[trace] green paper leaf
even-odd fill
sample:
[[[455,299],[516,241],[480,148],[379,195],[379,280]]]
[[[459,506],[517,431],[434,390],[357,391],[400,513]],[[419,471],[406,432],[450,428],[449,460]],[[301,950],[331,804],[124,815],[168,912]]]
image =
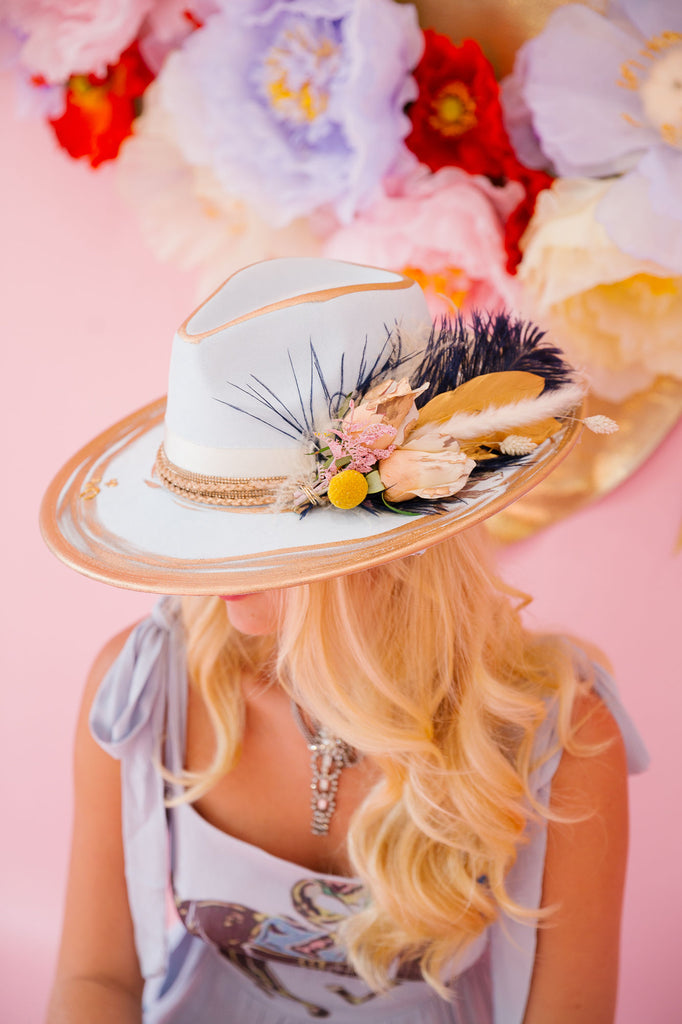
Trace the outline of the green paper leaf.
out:
[[[375,469],[364,475],[368,484],[368,493],[373,494],[382,492],[385,488],[378,470]]]
[[[351,456],[346,456],[336,460],[335,465],[339,470],[343,469],[349,465],[352,460]]]
[[[352,399],[352,394],[348,394],[338,408],[335,416],[339,419],[343,418],[348,411],[350,407],[350,403]]]

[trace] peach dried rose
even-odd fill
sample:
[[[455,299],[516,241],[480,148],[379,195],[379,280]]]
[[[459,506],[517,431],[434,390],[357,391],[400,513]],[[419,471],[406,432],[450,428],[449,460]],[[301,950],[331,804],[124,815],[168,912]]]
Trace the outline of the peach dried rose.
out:
[[[361,401],[345,415],[344,424],[350,425],[351,430],[360,430],[370,425],[385,425],[395,428],[397,432],[393,438],[388,431],[386,436],[379,435],[367,446],[373,449],[387,448],[390,444],[401,444],[418,417],[414,399],[428,387],[428,383],[417,389],[412,389],[406,377],[397,382],[391,379],[384,381],[370,389]]]
[[[413,497],[428,499],[446,498],[456,493],[463,487],[476,464],[474,460],[466,456],[457,446],[436,451],[427,451],[404,448],[397,449],[393,454],[380,462],[379,469],[387,500],[398,502],[407,500]]]

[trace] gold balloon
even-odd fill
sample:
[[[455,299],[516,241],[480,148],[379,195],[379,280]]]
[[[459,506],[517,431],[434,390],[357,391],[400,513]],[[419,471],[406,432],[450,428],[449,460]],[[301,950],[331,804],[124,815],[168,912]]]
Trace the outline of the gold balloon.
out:
[[[521,540],[576,511],[581,507],[607,493],[628,478],[652,453],[673,427],[682,413],[682,382],[669,377],[659,377],[651,387],[619,403],[612,403],[593,395],[588,396],[586,415],[607,415],[619,423],[619,431],[611,436],[595,435],[584,429],[580,440],[568,457],[547,479],[511,506],[487,521],[488,528],[496,539],[505,543]]]
[[[498,78],[508,74],[512,68],[516,51],[525,40],[539,33],[543,28],[550,14],[557,8],[564,5],[569,0],[415,0],[422,28],[432,28],[458,42],[468,38],[475,39],[493,65]],[[605,0],[595,0],[584,5],[602,12],[606,5]]]
[[[661,376],[648,388],[619,403],[612,403],[593,395],[589,396],[586,415],[605,414],[619,423],[619,432],[611,436],[593,435],[586,430],[571,454],[542,484],[507,509],[486,522],[497,540],[508,542],[524,539],[544,527],[569,515],[622,483],[649,457],[682,415],[682,381]],[[500,78],[511,72],[516,52],[523,42],[542,30],[550,14],[568,0],[416,0],[420,24],[447,35],[457,43],[468,37],[477,40]],[[597,12],[605,10],[606,0],[582,1]]]

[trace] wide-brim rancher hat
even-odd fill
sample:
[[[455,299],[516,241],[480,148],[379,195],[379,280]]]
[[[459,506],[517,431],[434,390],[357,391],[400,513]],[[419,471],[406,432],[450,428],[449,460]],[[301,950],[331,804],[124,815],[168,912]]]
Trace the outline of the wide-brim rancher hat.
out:
[[[496,513],[541,481],[567,455],[580,430],[574,392],[572,415],[562,415],[550,435],[520,457],[484,460],[458,492],[433,501],[381,502],[376,473],[373,498],[353,508],[338,508],[326,499],[324,479],[353,465],[349,456],[335,461],[327,439],[343,441],[337,426],[381,380],[406,378],[424,365],[424,352],[435,331],[420,287],[400,273],[331,260],[294,258],[260,262],[238,271],[188,318],[173,338],[168,395],[138,410],[88,442],[59,472],[46,492],[41,509],[41,529],[48,545],[66,564],[91,577],[124,588],[171,594],[237,594],[289,586],[362,570],[424,549]],[[441,339],[437,362],[441,372],[449,354]]]

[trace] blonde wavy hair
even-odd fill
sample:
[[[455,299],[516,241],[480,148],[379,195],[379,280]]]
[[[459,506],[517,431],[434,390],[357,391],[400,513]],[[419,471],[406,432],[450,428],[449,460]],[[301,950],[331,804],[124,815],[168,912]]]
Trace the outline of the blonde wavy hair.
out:
[[[245,637],[231,627],[220,598],[183,598],[190,677],[202,695],[216,734],[215,758],[206,773],[186,777],[183,799],[194,800],[237,763],[245,717],[239,677],[246,671],[267,669],[310,715],[360,751],[373,756],[383,775],[353,815],[347,839],[351,863],[370,893],[366,907],[342,924],[339,935],[356,970],[374,990],[386,989],[393,964],[418,959],[424,979],[443,994],[443,970],[503,911],[518,919],[538,920],[510,898],[504,883],[532,815],[552,815],[539,805],[532,790],[534,736],[556,701],[558,743],[572,749],[571,711],[578,688],[574,649],[559,638],[527,632],[518,614],[529,599],[505,586],[492,570],[482,532],[473,528],[420,554],[358,573],[282,591],[277,637]]]

